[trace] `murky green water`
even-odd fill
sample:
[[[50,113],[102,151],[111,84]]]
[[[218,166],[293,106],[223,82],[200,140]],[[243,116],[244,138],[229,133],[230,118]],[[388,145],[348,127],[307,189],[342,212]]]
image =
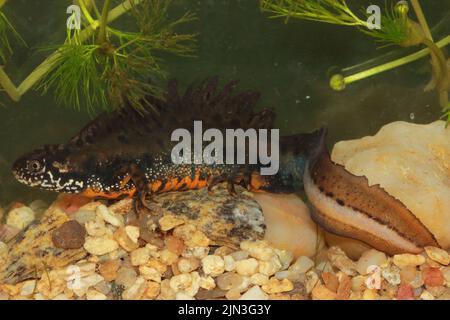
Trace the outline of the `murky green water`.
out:
[[[263,93],[260,105],[275,108],[278,115],[278,125],[286,133],[309,131],[324,125],[330,130],[329,142],[373,134],[384,124],[398,120],[412,121],[420,123],[429,122],[439,118],[440,112],[435,94],[422,92],[429,79],[426,59],[352,85],[343,92],[334,92],[328,87],[329,72],[334,67],[342,68],[368,60],[386,51],[377,49],[375,44],[358,32],[352,29],[311,22],[291,20],[287,25],[281,20],[271,20],[260,12],[257,0],[176,0],[174,14],[188,9],[197,14],[198,20],[189,26],[189,31],[199,32],[197,58],[164,57],[171,77],[177,77],[183,85],[209,76],[218,75],[224,80],[241,79],[241,87],[259,90]],[[50,200],[54,195],[25,187],[16,182],[10,172],[11,163],[21,154],[44,144],[62,142],[75,133],[89,120],[89,115],[57,107],[51,94],[44,96],[37,92],[29,92],[20,103],[14,103],[2,94],[1,102],[5,105],[0,110],[0,205],[6,205],[12,201],[28,201],[39,198]],[[14,0],[5,5],[5,11],[32,49],[51,42],[58,43],[64,39],[67,7],[72,1],[60,0]],[[12,60],[5,68],[17,85],[44,58],[44,54],[28,49],[17,49]],[[423,1],[424,9],[430,21],[438,23],[450,10],[450,1],[446,0]],[[371,1],[380,4],[384,7],[384,1]]]

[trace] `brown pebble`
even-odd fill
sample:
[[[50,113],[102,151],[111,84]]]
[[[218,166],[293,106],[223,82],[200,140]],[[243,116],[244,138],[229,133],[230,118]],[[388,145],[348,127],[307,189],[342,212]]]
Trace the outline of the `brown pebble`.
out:
[[[412,284],[410,283],[414,281],[418,272],[416,266],[406,266],[402,268],[400,272],[401,282],[405,284]]]
[[[1,225],[0,226],[0,241],[3,242],[7,243],[8,242],[18,235],[21,231],[19,228],[12,226],[4,224],[3,224]]]
[[[215,299],[224,298],[227,292],[227,291],[216,288],[211,290],[207,290],[202,288],[200,288],[196,296],[196,299],[199,300],[208,300]]]
[[[178,268],[178,264],[177,263],[173,263],[171,266],[172,271],[173,275],[179,275],[181,273]]]
[[[398,289],[397,295],[397,299],[400,300],[414,300],[414,293],[413,289],[410,285],[406,284],[401,284]]]
[[[308,298],[304,295],[297,293],[293,294],[290,297],[291,300],[308,300]]]
[[[428,267],[423,269],[422,272],[423,282],[424,280],[425,285],[432,287],[436,287],[443,286],[444,284],[444,278],[442,273],[439,269],[435,268]]]
[[[325,285],[328,289],[335,293],[337,292],[339,285],[339,281],[336,275],[332,273],[328,272],[322,272],[322,274],[321,275]]]
[[[233,251],[232,249],[228,247],[222,246],[223,247],[219,247],[214,251],[214,255],[217,255],[223,257],[227,255],[229,255],[233,253]]]
[[[272,300],[291,300],[291,296],[287,294],[277,293],[275,294],[273,294],[269,295],[269,299]]]
[[[121,264],[119,260],[109,260],[99,265],[99,271],[106,281],[110,282],[115,280],[117,276],[117,272],[120,268]]]
[[[352,285],[350,277],[345,274],[343,274],[338,287],[337,291],[336,300],[348,300],[350,296],[351,292],[351,289]]]
[[[78,249],[84,246],[85,240],[86,232],[85,228],[76,221],[72,220],[66,222],[54,231],[52,235],[52,241],[55,247],[65,249]]]
[[[24,207],[26,206],[22,203],[18,202],[15,202],[11,204],[9,210],[10,211],[11,211],[18,208]]]
[[[180,238],[173,236],[168,236],[165,240],[166,245],[168,250],[178,255],[179,256],[182,254],[185,248],[184,242]]]
[[[441,299],[445,298],[443,297],[442,297],[447,291],[449,289],[443,286],[425,286],[426,290],[432,295],[436,298]]]
[[[216,282],[219,289],[226,290],[231,290],[231,289],[239,287],[242,283],[243,281],[243,277],[233,272],[228,272],[218,276],[216,279]]]

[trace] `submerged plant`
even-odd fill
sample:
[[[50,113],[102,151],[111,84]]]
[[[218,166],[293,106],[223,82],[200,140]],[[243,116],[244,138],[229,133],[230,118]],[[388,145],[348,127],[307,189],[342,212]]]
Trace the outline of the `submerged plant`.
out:
[[[353,12],[348,6],[345,0],[299,0],[261,0],[261,6],[262,10],[272,13],[272,17],[284,17],[288,20],[290,17],[335,24],[350,26],[360,26],[366,23],[353,13]]]
[[[432,84],[426,87],[435,88],[439,96],[439,102],[443,110],[445,119],[450,123],[450,106],[448,94],[450,90],[450,73],[446,58],[441,48],[450,43],[450,35],[435,44],[429,28],[418,0],[411,0],[418,22],[414,21],[408,16],[409,6],[406,1],[400,1],[390,6],[386,5],[385,12],[381,17],[381,26],[377,28],[368,28],[368,17],[360,18],[352,11],[345,0],[260,0],[262,10],[268,12],[275,18],[279,17],[304,19],[346,26],[353,26],[383,45],[397,45],[403,47],[422,45],[426,46],[428,50],[422,50],[417,53],[346,77],[341,74],[334,75],[330,81],[331,87],[336,90],[343,90],[348,84],[413,61],[426,55],[431,55],[433,76]]]
[[[4,65],[9,57],[13,52],[11,44],[11,40],[15,39],[17,41],[26,46],[26,43],[13,26],[9,21],[5,14],[0,10],[0,64]],[[17,89],[9,78],[6,74],[2,66],[0,66],[0,85],[9,95],[12,99],[16,101],[20,99],[20,95]],[[0,0],[0,8],[2,8],[6,0]]]
[[[58,49],[60,54],[38,87],[46,91],[53,87],[57,103],[64,103],[80,110],[82,103],[90,110],[100,105],[102,106],[107,104],[106,87],[98,73],[99,67],[98,58],[98,50],[101,46],[94,44],[82,44],[77,40],[78,36],[73,37],[69,37],[64,45]]]
[[[125,105],[129,105],[140,111],[144,111],[146,102],[145,96],[158,96],[162,93],[158,86],[150,81],[165,75],[158,59],[155,55],[156,52],[169,52],[181,55],[187,55],[192,53],[192,43],[195,36],[190,34],[176,34],[175,29],[178,25],[191,21],[194,17],[189,13],[174,21],[169,21],[167,12],[171,2],[167,0],[144,0],[139,3],[135,0],[131,2],[131,12],[135,19],[138,31],[133,32],[120,30],[110,27],[107,23],[110,1],[105,1],[101,17],[100,26],[97,34],[84,41],[79,30],[69,30],[66,42],[59,49],[60,54],[40,82],[39,87],[47,91],[50,87],[55,90],[57,101],[78,109],[83,105],[91,111],[98,107],[102,107],[107,110],[120,108]],[[79,0],[86,18],[91,24],[95,21],[83,0]],[[93,1],[93,12],[96,5]]]
[[[367,29],[366,24],[359,29],[364,33],[374,38],[378,42],[384,45],[392,45],[409,46],[411,29],[416,26],[412,21],[408,19],[407,14],[408,10],[405,10],[404,5],[400,3],[395,6],[386,6],[385,12],[381,17],[381,28]]]
[[[10,42],[11,38],[14,38],[25,44],[25,42],[9,21],[5,14],[0,11],[0,63],[5,65],[7,58],[11,55],[13,51]]]
[[[170,0],[126,0],[116,7],[111,9],[112,0],[103,0],[101,11],[97,5],[100,1],[90,0],[79,0],[74,2],[80,7],[83,28],[68,28],[65,43],[57,46],[47,46],[44,50],[55,50],[52,54],[39,66],[16,88],[5,73],[0,70],[0,83],[12,99],[16,101],[32,87],[36,87],[44,92],[53,91],[57,102],[79,110],[84,107],[91,113],[98,108],[113,110],[129,105],[139,111],[144,111],[148,96],[160,96],[162,91],[157,82],[166,75],[157,54],[166,52],[184,56],[189,56],[193,54],[196,34],[177,34],[177,27],[195,19],[194,15],[187,13],[174,20],[169,19],[169,9],[174,1]],[[124,30],[112,27],[111,23],[126,12],[131,13],[134,23],[134,30]],[[79,26],[76,11],[69,18],[68,25]]]

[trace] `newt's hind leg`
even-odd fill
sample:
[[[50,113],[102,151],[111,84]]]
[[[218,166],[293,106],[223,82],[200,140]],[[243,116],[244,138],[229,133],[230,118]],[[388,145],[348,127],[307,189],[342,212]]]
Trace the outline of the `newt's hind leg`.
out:
[[[213,195],[212,188],[219,184],[223,182],[227,182],[227,188],[228,192],[232,195],[237,195],[237,193],[235,189],[235,185],[239,184],[240,182],[233,178],[228,177],[225,175],[219,175],[221,176],[211,177],[208,181],[208,192]]]
[[[218,176],[211,176],[208,180],[207,184],[208,186],[207,188],[209,193],[212,194],[213,194],[212,189],[219,184],[223,182],[227,181],[226,177],[222,175]]]
[[[154,209],[148,204],[147,200],[147,196],[151,195],[151,191],[149,188],[147,179],[144,172],[135,164],[131,164],[121,169],[121,173],[127,174],[128,178],[127,177],[126,181],[131,181],[137,190],[133,199],[133,205],[135,212],[139,215],[145,211],[153,213]]]
[[[236,182],[234,180],[230,179],[228,179],[227,182],[227,189],[230,195],[236,196],[237,194],[236,189],[235,191],[235,186]]]

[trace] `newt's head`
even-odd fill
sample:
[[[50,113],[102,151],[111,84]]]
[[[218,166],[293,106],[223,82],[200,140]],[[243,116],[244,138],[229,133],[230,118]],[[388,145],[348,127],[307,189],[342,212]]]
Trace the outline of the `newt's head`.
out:
[[[69,193],[76,193],[81,192],[84,188],[85,178],[68,162],[68,152],[56,145],[52,145],[36,150],[17,159],[13,165],[12,171],[17,180],[22,183],[32,187],[38,187],[45,190]]]

